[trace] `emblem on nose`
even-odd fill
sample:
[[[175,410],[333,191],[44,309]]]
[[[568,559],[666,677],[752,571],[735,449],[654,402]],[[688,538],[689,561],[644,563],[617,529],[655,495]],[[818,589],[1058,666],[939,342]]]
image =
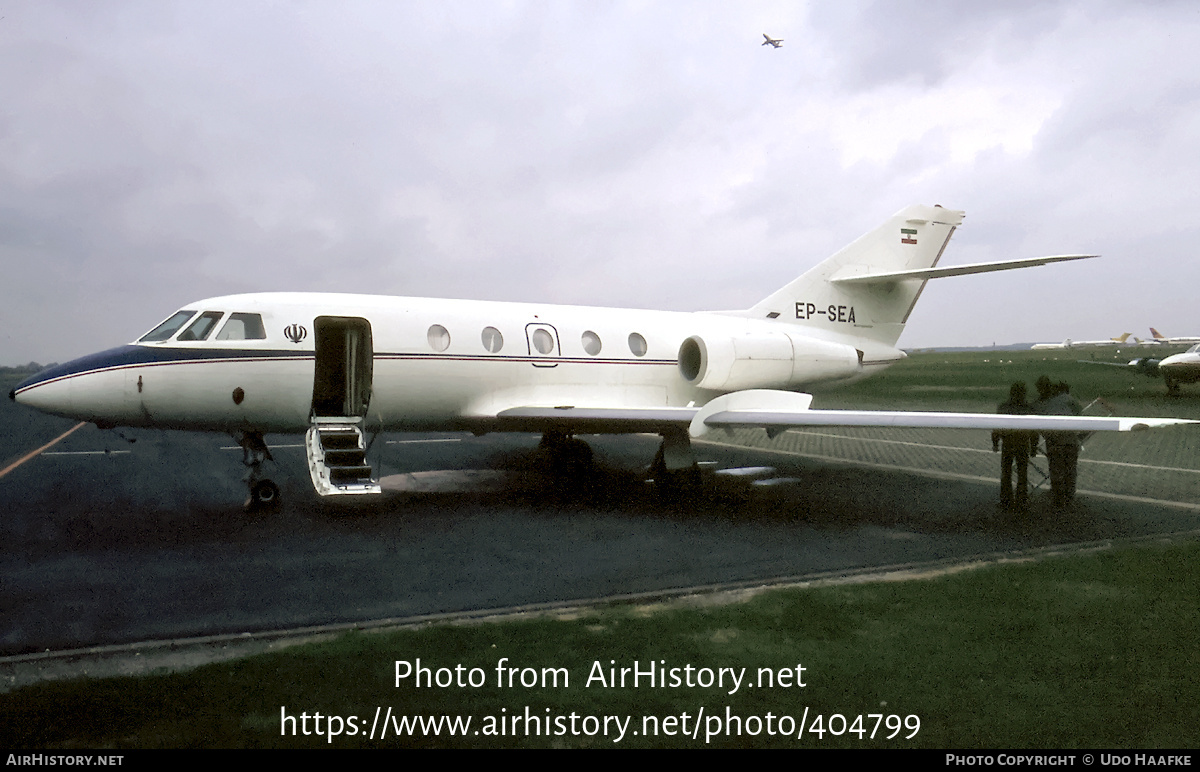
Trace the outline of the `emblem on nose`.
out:
[[[299,343],[307,337],[307,330],[303,325],[293,324],[284,328],[284,335],[294,343]]]

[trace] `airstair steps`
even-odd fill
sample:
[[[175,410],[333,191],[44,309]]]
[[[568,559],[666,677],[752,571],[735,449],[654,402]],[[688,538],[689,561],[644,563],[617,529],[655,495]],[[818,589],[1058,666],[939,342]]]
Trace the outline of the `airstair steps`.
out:
[[[315,488],[320,496],[377,494],[381,492],[380,486],[372,476],[372,467],[367,463],[365,443],[360,419],[345,417],[314,417],[306,436],[306,443],[310,473]]]

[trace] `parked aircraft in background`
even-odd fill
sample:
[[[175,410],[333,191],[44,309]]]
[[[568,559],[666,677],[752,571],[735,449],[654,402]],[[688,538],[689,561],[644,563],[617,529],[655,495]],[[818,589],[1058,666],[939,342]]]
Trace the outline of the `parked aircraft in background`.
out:
[[[1163,344],[1182,345],[1192,345],[1200,343],[1200,337],[1166,337],[1161,335],[1154,327],[1150,328],[1154,342]]]
[[[1030,350],[1045,350],[1108,346],[1115,346],[1124,344],[1132,334],[1127,332],[1117,337],[1104,340],[1082,341],[1075,341],[1068,339],[1061,343],[1046,343],[1034,344]]]
[[[245,453],[253,502],[264,505],[277,499],[280,490],[261,471],[265,433],[305,433],[310,477],[321,496],[378,493],[365,457],[364,431],[448,430],[538,432],[548,447],[567,455],[581,452],[577,434],[652,432],[663,437],[651,474],[658,484],[694,480],[696,466],[690,440],[718,427],[759,426],[776,432],[792,427],[823,425],[1098,431],[1120,431],[1185,422],[1170,419],[815,410],[803,389],[815,383],[855,379],[875,373],[906,357],[896,343],[928,279],[1041,265],[1092,256],[1068,255],[936,268],[963,212],[920,205],[906,208],[869,233],[743,312],[691,313],[476,301],[311,293],[262,293],[213,298],[188,304],[133,343],[49,368],[18,385],[9,395],[24,405],[108,427],[135,426],[226,432],[236,435]]]
[[[1200,382],[1200,342],[1184,352],[1167,357],[1158,363],[1158,370],[1163,375],[1169,394],[1179,394],[1179,385]]]
[[[1095,365],[1122,367],[1152,378],[1163,377],[1169,394],[1176,395],[1180,393],[1179,385],[1200,382],[1200,343],[1183,352],[1164,357],[1141,357],[1130,360],[1127,364],[1090,360],[1079,360],[1083,363]]]
[[[775,48],[781,47],[784,39],[773,39],[768,35],[764,33],[763,37],[766,39],[762,45],[770,45]]]

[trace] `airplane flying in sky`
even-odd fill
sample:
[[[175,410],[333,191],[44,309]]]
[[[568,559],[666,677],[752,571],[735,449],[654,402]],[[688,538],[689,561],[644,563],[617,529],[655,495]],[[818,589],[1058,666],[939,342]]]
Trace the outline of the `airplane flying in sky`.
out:
[[[1035,344],[1031,346],[1031,350],[1041,350],[1062,349],[1121,345],[1125,343],[1132,334],[1127,332],[1117,337],[1104,340],[1076,341],[1068,339],[1061,343],[1045,343]]]
[[[46,369],[19,384],[9,396],[27,406],[107,427],[126,426],[226,432],[237,436],[250,470],[251,501],[264,505],[278,498],[279,488],[262,474],[266,433],[305,433],[310,477],[321,496],[379,492],[365,458],[364,431],[450,430],[540,432],[548,449],[568,455],[581,453],[577,434],[648,432],[663,437],[652,471],[656,484],[688,483],[697,473],[690,440],[718,427],[764,427],[773,432],[792,427],[823,425],[1093,431],[1134,429],[1186,422],[1166,419],[814,410],[804,388],[820,382],[851,380],[876,373],[906,356],[895,344],[928,279],[1026,267],[1091,256],[1067,255],[945,267],[936,267],[963,212],[915,204],[743,312],[695,313],[322,293],[270,293],[227,296],[191,302],[132,343]]]
[[[775,39],[764,33],[763,38],[764,37],[765,41],[761,45],[770,45],[775,48],[781,47],[784,39]]]

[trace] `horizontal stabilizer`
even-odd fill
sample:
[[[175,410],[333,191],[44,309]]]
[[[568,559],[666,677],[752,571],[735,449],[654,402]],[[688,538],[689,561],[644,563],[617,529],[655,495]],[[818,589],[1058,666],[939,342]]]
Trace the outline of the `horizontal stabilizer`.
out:
[[[934,267],[917,269],[860,274],[835,275],[829,279],[829,283],[850,285],[887,283],[911,279],[923,280],[943,277],[965,275],[1046,265],[1050,263],[1094,258],[1099,255],[1059,255],[1034,258],[1030,258],[938,268]]]

